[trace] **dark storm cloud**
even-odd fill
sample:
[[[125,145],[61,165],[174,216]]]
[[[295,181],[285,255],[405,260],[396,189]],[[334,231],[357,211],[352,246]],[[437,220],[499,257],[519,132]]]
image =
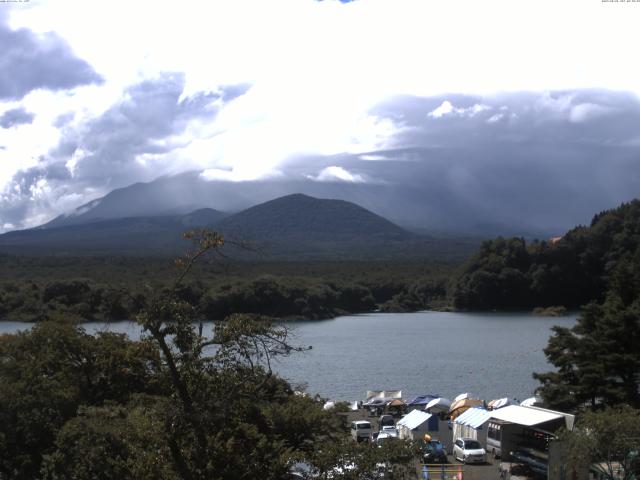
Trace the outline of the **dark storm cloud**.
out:
[[[401,97],[379,106],[372,112],[380,117],[392,119],[400,128],[391,141],[392,148],[384,151],[301,160],[290,167],[295,175],[315,175],[327,166],[338,165],[352,173],[379,181],[378,185],[350,186],[339,182],[325,186],[327,192],[343,196],[357,191],[359,201],[378,212],[404,224],[436,230],[454,230],[473,233],[544,234],[559,233],[578,223],[587,223],[595,212],[618,205],[640,195],[640,133],[635,126],[640,124],[640,103],[635,95],[603,91],[507,94],[489,97],[450,95],[428,98]]]
[[[101,78],[87,62],[75,56],[69,45],[60,37],[52,32],[39,35],[27,29],[12,30],[8,25],[5,14],[0,16],[0,100],[16,100],[23,97],[32,90],[39,89],[59,90],[72,88],[82,85],[102,82]]]
[[[24,124],[28,124],[32,122],[35,117],[33,113],[26,111],[23,107],[18,108],[6,111],[0,118],[0,127],[5,128],[10,128],[14,126]]]

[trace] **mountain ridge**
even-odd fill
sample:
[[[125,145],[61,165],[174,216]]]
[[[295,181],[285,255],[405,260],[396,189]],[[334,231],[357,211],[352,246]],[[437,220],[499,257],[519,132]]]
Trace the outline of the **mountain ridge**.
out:
[[[182,234],[186,229],[205,227],[219,231],[229,239],[249,244],[254,251],[247,251],[229,246],[232,256],[243,258],[313,259],[346,258],[368,259],[372,258],[465,257],[478,242],[436,239],[411,233],[381,216],[354,203],[336,199],[320,199],[298,193],[276,198],[233,214],[207,208],[199,209],[184,215],[168,215],[103,219],[99,217],[83,219],[85,223],[70,224],[10,232],[0,236],[0,251],[48,254],[117,254],[132,255],[175,254],[185,250],[186,245],[182,240]]]

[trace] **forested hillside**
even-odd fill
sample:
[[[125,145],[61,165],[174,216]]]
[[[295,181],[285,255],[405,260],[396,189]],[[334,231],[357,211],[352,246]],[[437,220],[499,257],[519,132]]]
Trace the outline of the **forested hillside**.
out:
[[[443,307],[446,302],[446,285],[455,266],[430,262],[263,262],[257,263],[216,261],[202,263],[194,267],[198,281],[185,282],[178,293],[197,307],[198,314],[207,319],[221,319],[230,314],[239,312],[260,314],[278,318],[300,318],[313,319],[330,318],[340,314],[372,311],[379,307],[385,311],[404,311]],[[165,258],[144,257],[26,257],[0,255],[0,320],[36,321],[61,318],[102,321],[133,319],[145,306],[153,293],[169,288],[175,273],[171,261]]]
[[[640,200],[636,200],[596,215],[589,226],[579,226],[568,232],[561,238],[548,241],[535,241],[528,244],[521,238],[499,239],[483,242],[478,252],[464,265],[455,281],[453,291],[453,302],[456,308],[472,310],[505,309],[526,309],[558,305],[573,309],[592,301],[602,302],[611,281],[612,274],[621,262],[628,262],[637,251],[640,244]]]

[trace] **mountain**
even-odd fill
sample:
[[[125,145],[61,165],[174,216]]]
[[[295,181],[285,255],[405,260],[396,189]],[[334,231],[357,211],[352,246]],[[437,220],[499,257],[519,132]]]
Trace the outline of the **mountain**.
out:
[[[291,194],[254,206],[222,220],[215,226],[224,233],[253,240],[299,237],[330,238],[369,235],[392,238],[408,238],[412,235],[388,220],[356,204],[342,200],[328,199],[320,199],[301,194]]]
[[[206,191],[208,186],[198,181],[198,174],[188,173],[171,177],[161,177],[152,182],[144,183],[137,183],[112,191],[103,197],[84,204],[68,214],[62,214],[40,227],[44,229],[91,223],[98,221],[138,217],[150,217],[163,216],[174,217],[186,214],[213,204],[207,201]]]
[[[186,246],[181,237],[182,232],[193,227],[208,227],[221,232],[231,241],[226,253],[236,257],[260,259],[268,258],[285,259],[357,259],[406,258],[463,258],[478,244],[474,241],[440,240],[410,233],[384,218],[356,204],[342,200],[314,198],[304,194],[292,194],[262,203],[230,215],[209,208],[201,209],[182,215],[142,216],[103,219],[111,213],[103,209],[100,215],[95,214],[100,205],[67,219],[81,223],[69,223],[62,219],[34,229],[10,232],[0,236],[0,249],[12,252],[53,254],[173,254],[184,251]],[[236,247],[239,243],[243,243],[243,248]]]
[[[173,215],[146,217],[134,217],[100,220],[79,224],[39,227],[34,229],[10,232],[0,236],[0,249],[14,252],[52,254],[104,253],[115,254],[164,253],[177,251],[184,248],[185,244],[181,237],[182,233],[191,228],[212,225],[227,215],[211,208],[197,210],[185,215]]]
[[[446,237],[512,235],[542,238],[554,236],[565,230],[547,222],[539,216],[534,220],[530,211],[508,218],[501,212],[504,205],[491,205],[485,212],[478,211],[479,205],[484,205],[480,199],[452,194],[438,184],[407,183],[406,179],[375,182],[318,181],[301,171],[285,178],[276,177],[262,180],[233,182],[207,179],[198,171],[162,177],[147,183],[137,183],[117,189],[70,212],[59,216],[42,226],[46,229],[119,218],[185,215],[198,209],[212,206],[221,211],[238,212],[258,204],[291,194],[300,193],[317,198],[332,198],[354,203],[412,231],[428,232]],[[393,172],[394,162],[377,160],[375,165],[386,166]],[[569,208],[572,204],[552,207],[561,211]],[[356,171],[363,166],[361,162],[349,167]],[[582,221],[579,216],[571,225]]]

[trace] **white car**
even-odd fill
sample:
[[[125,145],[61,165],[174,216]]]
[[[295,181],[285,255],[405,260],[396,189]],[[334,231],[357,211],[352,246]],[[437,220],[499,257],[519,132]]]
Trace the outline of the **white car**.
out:
[[[399,435],[398,429],[394,426],[383,426],[380,431],[380,433],[386,433],[391,436],[398,437]]]
[[[397,438],[399,437],[388,432],[381,431],[378,435],[375,441],[375,442],[378,446],[382,446],[382,444],[387,442],[391,440],[391,441],[399,439]]]
[[[367,421],[353,421],[351,424],[351,434],[354,440],[358,441],[369,440],[373,432],[373,429],[371,423]]]
[[[463,463],[486,463],[486,451],[477,440],[466,438],[457,438],[454,444],[453,453],[454,458]]]

